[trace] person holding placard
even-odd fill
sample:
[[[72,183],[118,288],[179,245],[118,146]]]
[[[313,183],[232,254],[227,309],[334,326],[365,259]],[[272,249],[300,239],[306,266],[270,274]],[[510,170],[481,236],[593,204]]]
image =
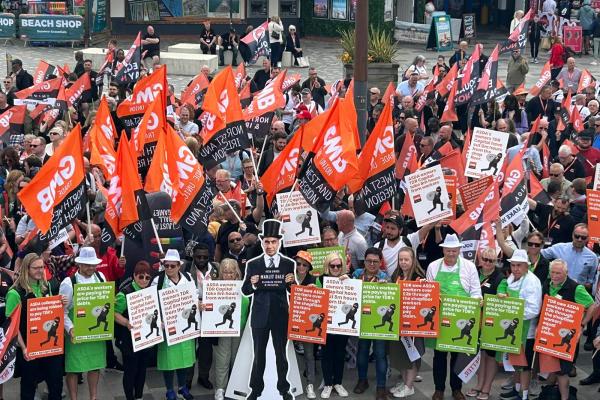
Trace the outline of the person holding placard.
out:
[[[357,359],[358,381],[353,391],[357,394],[363,394],[369,386],[367,376],[369,361],[369,354],[372,343],[375,357],[377,387],[376,396],[376,400],[383,400],[387,399],[386,388],[385,390],[388,364],[386,352],[386,342],[383,340],[359,339],[357,354]],[[383,259],[383,254],[380,248],[371,247],[365,251],[364,267],[355,270],[352,278],[364,280],[362,282],[374,282],[385,283],[389,282],[389,277],[386,272],[382,271],[381,267]]]
[[[561,299],[583,305],[587,309],[581,323],[581,330],[586,325],[593,316],[598,307],[594,300],[583,285],[579,284],[568,276],[568,266],[565,260],[559,259],[555,259],[550,264],[550,279],[546,282],[542,288],[543,295],[553,296]],[[548,383],[551,384],[557,381],[562,400],[569,398],[569,375],[575,368],[575,361],[572,362],[560,359],[560,371],[553,373]]]
[[[17,362],[19,366],[21,375],[20,387],[21,399],[28,400],[34,400],[37,385],[41,380],[45,380],[49,391],[48,400],[60,400],[63,386],[62,376],[63,368],[63,360],[62,355],[58,355],[34,359],[30,359],[28,354],[27,341],[28,299],[44,297],[51,295],[54,288],[44,279],[44,262],[36,253],[30,253],[25,256],[21,264],[20,273],[17,280],[7,293],[5,314],[7,318],[20,303],[21,311],[18,342]]]
[[[402,378],[402,382],[395,385],[390,391],[395,398],[402,398],[411,396],[415,393],[414,386],[415,379],[418,374],[421,364],[421,359],[414,361],[410,361],[407,352],[400,346],[401,357],[400,362],[401,364],[400,369]],[[403,247],[398,254],[398,272],[395,281],[398,285],[401,281],[416,281],[425,279],[425,273],[419,264],[414,250],[408,247]],[[415,339],[413,336],[412,340],[416,348],[421,348],[424,352],[424,339],[419,337]],[[431,316],[431,323],[433,321]]]
[[[122,288],[120,289],[115,298],[115,335],[117,339],[117,347],[121,350],[123,357],[124,373],[122,382],[126,400],[131,400],[143,398],[143,390],[146,378],[146,369],[150,362],[153,352],[152,348],[147,348],[134,352],[130,331],[133,328],[129,321],[127,299],[127,295],[148,287],[152,279],[153,271],[148,262],[144,261],[140,261],[136,263],[133,272],[133,280]]]
[[[440,245],[443,249],[444,257],[429,264],[426,275],[427,280],[439,282],[441,295],[450,295],[477,298],[482,298],[481,288],[476,267],[472,262],[460,256],[461,243],[456,234],[448,234]],[[433,371],[435,390],[432,400],[442,400],[444,396],[445,384],[447,373],[447,352],[434,350]],[[453,398],[457,400],[464,397],[461,391],[462,387],[462,382],[453,369],[457,359],[458,353],[452,352],[450,358],[450,382]]]
[[[78,385],[78,373],[87,372],[88,387],[90,400],[97,398],[97,391],[100,369],[106,368],[106,346],[105,341],[74,343],[74,324],[73,320],[74,314],[73,308],[74,288],[75,284],[84,284],[106,282],[105,276],[96,270],[97,265],[103,261],[97,257],[93,247],[82,247],[79,254],[75,259],[78,269],[74,275],[66,278],[61,282],[59,292],[65,299],[66,306],[64,312],[65,332],[70,336],[70,340],[65,339],[65,364],[66,380],[70,398],[74,400],[77,399]]]
[[[176,400],[179,394],[186,400],[194,399],[186,385],[188,369],[194,365],[196,359],[195,348],[195,340],[190,339],[170,346],[165,342],[161,342],[158,347],[157,370],[162,371],[165,384],[167,390],[166,395],[167,400]],[[163,269],[152,281],[152,286],[157,286],[159,291],[165,289],[175,286],[182,285],[194,281],[188,273],[180,271],[182,263],[178,251],[174,249],[169,249],[164,257],[161,261]],[[177,394],[174,389],[174,376],[176,373],[179,386]]]
[[[537,319],[540,313],[542,305],[542,289],[540,281],[534,273],[529,271],[530,261],[526,250],[518,249],[513,252],[509,260],[511,268],[511,275],[498,287],[498,297],[507,297],[524,299],[525,303],[522,330],[523,347],[528,365],[517,368],[521,370],[516,372],[514,377],[515,387],[507,393],[501,395],[502,398],[510,398],[521,395],[523,400],[527,400],[529,395],[529,388],[531,377],[531,366],[533,362],[535,333],[537,325]]]
[[[496,295],[499,286],[505,279],[500,268],[497,267],[498,260],[495,248],[485,248],[479,252],[479,278],[482,295]],[[494,378],[497,372],[496,351],[487,349],[481,351],[481,361],[477,374],[478,378],[477,385],[466,393],[466,397],[475,397],[479,400],[484,400],[488,398]]]
[[[323,390],[321,394],[321,398],[326,399],[330,398],[332,391],[335,390],[340,397],[348,397],[348,392],[342,385],[343,375],[345,362],[346,348],[349,336],[345,335],[329,334],[328,332],[326,340],[326,345],[322,347],[322,357],[321,361],[324,384]],[[346,267],[342,257],[339,253],[333,252],[326,256],[323,263],[323,278],[328,277],[338,278],[342,280],[348,279]],[[358,312],[357,308],[354,312]]]

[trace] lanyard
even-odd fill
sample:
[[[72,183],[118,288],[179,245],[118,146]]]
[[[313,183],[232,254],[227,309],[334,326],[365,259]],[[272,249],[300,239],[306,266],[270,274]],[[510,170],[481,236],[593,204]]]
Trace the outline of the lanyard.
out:
[[[540,98],[539,97],[540,104],[543,110],[543,113],[545,116],[546,112],[548,102],[547,104],[547,101],[545,105],[544,106],[543,100]]]

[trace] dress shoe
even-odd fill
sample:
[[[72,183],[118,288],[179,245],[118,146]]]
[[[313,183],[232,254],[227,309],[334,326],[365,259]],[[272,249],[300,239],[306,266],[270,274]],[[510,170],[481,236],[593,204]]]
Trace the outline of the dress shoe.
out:
[[[260,396],[260,394],[256,394],[253,392],[245,399],[248,400],[257,400]]]
[[[443,400],[444,398],[444,392],[439,390],[436,390],[433,395],[432,398],[432,400]]]
[[[209,381],[208,377],[198,377],[197,382],[198,384],[207,389],[212,390],[213,388],[213,384]]]
[[[361,394],[364,393],[369,386],[369,384],[367,380],[359,380],[356,385],[353,391],[353,392],[357,394]]]
[[[600,382],[600,376],[593,373],[587,377],[579,381],[579,384],[582,385],[589,385],[593,384],[598,383]]]
[[[584,350],[586,351],[590,351],[594,350],[594,346],[593,343],[589,343],[587,341],[584,345]]]
[[[282,398],[282,400],[294,400],[293,396],[288,392],[284,392],[286,393],[281,394]]]
[[[453,390],[452,392],[452,396],[454,400],[465,400],[465,397],[461,391],[462,390]]]
[[[376,391],[376,400],[388,400],[388,397],[386,388],[377,388]]]

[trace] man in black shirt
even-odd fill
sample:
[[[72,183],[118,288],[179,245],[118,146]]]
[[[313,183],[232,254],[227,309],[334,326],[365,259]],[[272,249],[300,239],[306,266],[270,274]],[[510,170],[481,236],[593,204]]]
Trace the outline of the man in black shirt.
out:
[[[160,64],[160,38],[158,34],[154,30],[153,26],[149,25],[146,32],[142,37],[142,53],[146,52],[144,57],[144,61],[148,70],[152,69],[154,65]],[[146,59],[150,59],[149,61]]]
[[[217,37],[214,32],[211,28],[211,24],[210,21],[204,21],[204,29],[200,36],[200,41],[201,49],[204,54],[208,54],[209,53],[215,55],[216,51]]]
[[[219,65],[222,66],[224,65],[224,52],[229,49],[232,53],[232,65],[237,67],[237,56],[239,44],[239,37],[236,32],[235,28],[231,28],[228,33],[222,34],[219,46]]]
[[[528,198],[530,210],[538,216],[538,230],[544,234],[546,238],[546,243],[551,245],[568,242],[572,240],[572,233],[575,223],[573,217],[568,213],[569,207],[569,198],[561,196],[554,200],[553,205],[540,203]]]
[[[12,62],[12,75],[15,80],[15,85],[18,91],[28,88],[33,85],[34,80],[32,76],[28,72],[23,69],[22,61],[19,59],[14,59]]]
[[[256,86],[257,90],[263,90],[267,82],[271,77],[270,75],[271,65],[270,61],[267,59],[263,59],[263,69],[256,71],[253,80]]]
[[[321,78],[318,77],[317,69],[313,68],[309,68],[309,78],[302,83],[302,88],[308,88],[311,92],[313,100],[325,110],[325,96],[327,95],[327,91],[325,88],[325,81]]]

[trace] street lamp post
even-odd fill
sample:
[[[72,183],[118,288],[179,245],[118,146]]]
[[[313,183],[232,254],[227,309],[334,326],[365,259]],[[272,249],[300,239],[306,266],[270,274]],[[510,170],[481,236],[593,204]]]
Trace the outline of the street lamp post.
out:
[[[369,17],[368,8],[368,0],[358,0],[357,4],[355,26],[355,46],[354,69],[354,99],[357,115],[357,122],[359,135],[361,144],[364,144],[366,139],[367,113],[367,84],[368,75],[367,71],[368,53],[368,21]]]

